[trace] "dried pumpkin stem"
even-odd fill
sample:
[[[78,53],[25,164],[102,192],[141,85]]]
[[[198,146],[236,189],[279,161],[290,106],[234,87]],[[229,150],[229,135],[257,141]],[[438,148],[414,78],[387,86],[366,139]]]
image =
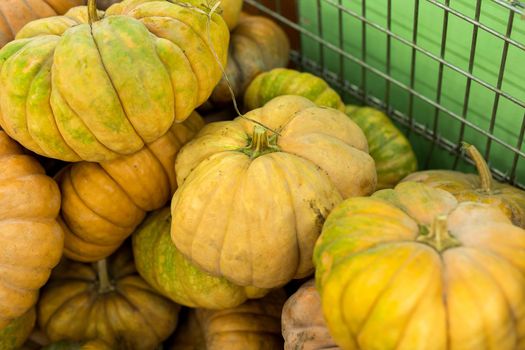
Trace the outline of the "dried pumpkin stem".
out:
[[[110,280],[107,265],[107,261],[108,260],[104,259],[103,260],[99,260],[97,263],[97,270],[99,285],[99,293],[106,293],[111,291],[115,289],[114,288],[111,283]]]
[[[98,21],[99,19],[97,9],[97,5],[96,0],[88,0],[87,6],[88,12],[88,21],[90,25],[94,22]]]
[[[276,139],[275,134],[274,137],[269,137],[267,129],[259,125],[255,125],[251,142],[247,147],[242,149],[241,151],[249,156],[253,159],[265,154],[279,151],[279,148],[275,145]]]
[[[460,241],[458,240],[449,233],[447,226],[447,215],[437,215],[432,224],[428,235],[419,236],[417,240],[424,243],[430,245],[440,252],[450,248],[456,247],[461,245]]]
[[[469,156],[474,162],[478,173],[480,177],[481,190],[486,193],[490,193],[492,189],[492,184],[493,178],[489,167],[487,163],[481,154],[476,147],[465,142],[462,143],[462,148],[466,151]]]

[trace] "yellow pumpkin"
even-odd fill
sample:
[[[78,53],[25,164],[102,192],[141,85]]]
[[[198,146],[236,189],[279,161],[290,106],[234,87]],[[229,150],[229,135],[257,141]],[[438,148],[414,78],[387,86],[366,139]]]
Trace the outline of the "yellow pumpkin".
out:
[[[60,207],[60,193],[57,184],[45,174],[44,170],[38,162],[31,156],[24,154],[22,148],[15,142],[9,138],[5,132],[0,131],[0,330],[4,329],[10,322],[24,314],[37,302],[38,291],[47,281],[52,268],[58,263],[63,251],[63,232],[56,220]]]
[[[180,124],[174,124],[167,133],[135,154],[100,163],[81,162],[73,164],[62,171],[57,177],[62,193],[61,223],[65,233],[65,256],[76,261],[91,262],[103,259],[113,253],[141,222],[147,212],[160,208],[166,204],[177,187],[174,167],[175,157],[180,148],[205,124],[202,119],[195,111],[187,120]]]
[[[315,249],[316,281],[321,297],[324,315],[333,338],[342,349],[368,350],[375,349],[439,350],[452,349],[475,350],[481,349],[518,350],[525,349],[525,230],[516,226],[497,208],[486,204],[471,202],[459,202],[448,192],[415,182],[402,182],[393,189],[382,190],[369,197],[351,198],[340,204],[328,217]]]
[[[405,177],[402,181],[410,181],[421,182],[433,187],[442,189],[452,193],[459,201],[472,201],[490,204],[498,207],[505,212],[515,225],[525,228],[525,191],[524,191],[505,183],[501,183],[493,180],[489,167],[483,157],[476,148],[472,145],[464,143],[464,148],[469,156],[474,161],[478,174],[468,174],[457,171],[445,170],[429,170],[412,173]]]
[[[40,328],[52,342],[64,340],[81,341],[87,339],[100,339],[110,346],[123,350],[143,350],[154,349],[174,331],[180,307],[158,294],[137,274],[129,247],[124,246],[106,260],[101,260],[95,265],[63,260],[53,272],[51,279],[43,290],[38,305],[38,323]]]
[[[243,0],[184,0],[184,2],[189,3],[196,6],[200,6],[207,10],[213,8],[216,4],[220,2],[217,12],[220,14],[226,23],[230,31],[234,30],[238,23],[243,3]]]
[[[307,99],[299,96],[279,96],[264,106],[232,121],[211,123],[204,127],[196,137],[181,149],[175,165],[179,187],[172,200],[171,207],[172,219],[171,236],[179,251],[198,267],[216,276],[222,276],[238,285],[271,288],[283,285],[292,279],[305,277],[313,272],[312,250],[326,216],[344,197],[370,194],[374,189],[376,182],[374,162],[367,152],[367,141],[361,129],[342,112],[328,108],[320,108]]]

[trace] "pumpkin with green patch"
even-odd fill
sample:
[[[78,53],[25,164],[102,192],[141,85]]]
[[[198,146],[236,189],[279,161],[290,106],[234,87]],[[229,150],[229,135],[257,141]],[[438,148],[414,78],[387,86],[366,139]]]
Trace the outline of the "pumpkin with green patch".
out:
[[[321,298],[323,311],[329,330],[337,344],[343,349],[367,350],[372,349],[423,349],[427,350],[456,349],[486,349],[513,350],[525,348],[525,230],[515,226],[501,210],[487,204],[472,202],[458,202],[454,196],[446,191],[415,182],[402,182],[393,189],[380,190],[370,197],[350,198],[331,211],[315,248],[316,282]]]
[[[32,308],[21,316],[16,319],[12,320],[7,326],[0,330],[0,350],[16,350],[20,348],[28,338],[31,333],[35,324],[36,317],[36,313],[34,308]]]
[[[173,241],[181,253],[202,269],[215,276],[222,276],[239,286],[254,286],[260,288],[272,288],[284,285],[292,279],[306,277],[313,272],[312,255],[313,247],[328,213],[344,198],[372,193],[377,182],[373,159],[369,156],[366,138],[360,128],[343,113],[332,108],[320,108],[306,98],[298,96],[279,96],[265,105],[231,121],[211,123],[205,126],[196,137],[182,148],[177,157],[175,167],[179,186],[171,202],[172,223],[171,234]]]
[[[154,141],[167,132],[173,123],[185,120],[197,106],[206,101],[222,75],[218,62],[226,64],[229,35],[228,29],[220,14],[209,16],[200,10],[167,1],[127,0],[113,5],[105,13],[94,10],[94,0],[89,0],[90,7],[76,7],[63,16],[37,20],[29,23],[20,30],[16,39],[0,50],[0,108],[1,112],[0,125],[8,134],[28,149],[47,157],[70,161],[86,160],[94,162],[105,161],[137,152],[146,144]]]
[[[132,237],[133,243],[133,250],[137,269],[143,278],[153,287],[162,294],[179,304],[193,308],[222,309],[238,306],[250,298],[259,298],[265,295],[268,291],[255,288],[237,286],[223,278],[213,276],[200,270],[184,257],[177,249],[171,240],[170,232],[171,226],[171,219],[170,208],[168,207],[151,213],[135,232]]]

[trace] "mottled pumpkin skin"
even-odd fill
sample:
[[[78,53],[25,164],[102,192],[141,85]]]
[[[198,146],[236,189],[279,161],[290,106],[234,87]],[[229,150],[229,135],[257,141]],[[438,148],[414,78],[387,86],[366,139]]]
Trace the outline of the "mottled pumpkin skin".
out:
[[[445,190],[451,193],[460,201],[472,201],[490,204],[505,212],[515,225],[525,228],[525,192],[508,184],[492,181],[490,192],[481,189],[480,175],[463,173],[458,171],[444,170],[427,170],[413,173],[404,178],[403,181],[412,181],[424,183],[430,186]]]
[[[305,350],[318,350],[322,349],[335,350],[339,349],[332,338],[329,332],[325,321],[323,315],[320,296],[315,287],[315,280],[311,279],[305,283],[288,299],[284,305],[282,313],[282,334],[285,341],[284,350],[294,350],[298,349]]]
[[[155,292],[137,273],[132,258],[131,250],[124,246],[108,259],[108,268],[111,284],[110,290],[101,290],[96,268],[91,264],[86,264],[65,260],[53,271],[50,281],[43,290],[38,306],[38,320],[39,326],[53,343],[63,340],[82,341],[86,339],[100,339],[112,347],[125,350],[130,349],[143,350],[154,349],[174,331],[180,307]]]
[[[173,241],[181,253],[202,269],[216,276],[222,276],[238,285],[272,288],[284,285],[292,279],[306,277],[313,272],[312,255],[313,247],[328,213],[344,198],[372,193],[375,187],[376,177],[373,159],[368,155],[366,139],[360,128],[342,112],[328,108],[321,108],[305,98],[298,96],[280,96],[262,107],[232,121],[219,122],[207,124],[196,137],[181,149],[175,165],[179,187],[171,202],[172,224],[171,233]],[[263,134],[269,144],[256,151],[251,148],[253,138],[263,138]],[[249,120],[250,119],[279,132],[278,136]]]
[[[24,343],[27,339],[31,333],[35,324],[36,317],[36,313],[34,308],[32,308],[24,314],[18,318],[10,322],[7,326],[0,330],[0,350],[16,350],[20,348]]]
[[[225,66],[229,39],[228,28],[220,15],[214,14],[209,24],[209,36],[217,57],[212,52],[208,42],[207,28],[208,16],[200,10],[166,1],[126,0],[112,6],[90,26],[87,22],[87,8],[77,7],[60,17],[53,17],[30,22],[19,31],[17,39],[0,50],[0,90],[1,127],[25,147],[43,156],[69,161],[84,161],[101,162],[137,152],[147,143],[151,143],[167,132],[173,123],[185,120],[197,106],[206,101],[222,75],[217,59]]]
[[[250,300],[245,303],[234,308],[220,310],[192,309],[186,323],[188,324],[181,326],[186,329],[186,333],[178,332],[171,349],[172,350],[274,350],[283,348],[283,341],[280,330],[281,312],[286,296],[282,290],[276,290],[259,300]]]
[[[22,148],[2,131],[0,131],[0,331],[15,319],[26,313],[36,303],[39,288],[45,284],[53,267],[57,265],[62,254],[63,248],[63,232],[56,220],[60,207],[60,193],[57,184],[45,174],[44,170],[34,157],[23,154]]]
[[[210,100],[217,104],[229,103],[232,99],[231,92],[228,85],[229,82],[234,93],[237,99],[241,99],[246,88],[257,75],[275,68],[281,67],[285,67],[288,63],[290,51],[290,46],[288,38],[282,29],[273,21],[265,17],[257,16],[252,16],[243,14],[236,29],[232,31],[229,48],[228,61],[225,72],[228,77],[228,83],[224,77],[223,77],[212,93]]]
[[[399,181],[409,174],[417,170],[417,159],[409,141],[384,113],[376,109],[369,107],[363,107],[347,106],[346,113],[362,129],[366,136],[369,147],[369,152],[375,162],[378,180],[377,189],[381,189],[394,187]]]
[[[90,340],[92,341],[79,342],[63,341],[55,343],[46,346],[41,350],[115,350],[119,348],[117,347],[114,348],[110,346],[105,342],[100,340]]]
[[[393,189],[380,190],[371,197],[351,198],[340,204],[328,217],[315,249],[316,281],[321,296],[324,315],[334,340],[342,349],[397,349],[402,350],[491,349],[512,350],[525,349],[525,230],[513,225],[503,212],[489,205],[472,202],[458,202],[449,192],[414,182],[402,182]],[[441,232],[439,241],[434,235]]]
[[[258,108],[262,106],[275,97],[283,95],[298,95],[307,98],[320,106],[330,107],[341,111],[345,111],[345,106],[337,92],[331,88],[324,80],[312,74],[300,72],[292,69],[281,68],[277,68],[268,72],[262,73],[255,78],[246,89],[244,97],[244,105],[247,110]]]
[[[31,21],[41,18],[55,16],[59,14],[63,14],[72,7],[84,4],[84,0],[30,0],[26,1],[14,0],[4,0],[0,2],[0,47],[2,47],[14,38],[18,31],[26,24]]]
[[[84,262],[92,262],[103,259],[113,253],[141,222],[147,212],[160,208],[168,202],[177,187],[174,167],[175,157],[180,148],[197,133],[204,124],[203,120],[197,113],[193,113],[189,118],[182,123],[173,125],[167,133],[135,154],[121,157],[114,160],[99,163],[81,162],[73,164],[64,169],[57,177],[62,194],[61,223],[65,232],[65,255],[71,259]]]
[[[166,207],[157,211],[150,213],[144,222],[137,228],[132,237],[134,254],[137,270],[147,282],[162,294],[179,304],[194,308],[221,309],[234,307],[243,303],[250,297],[258,298],[264,296],[268,291],[255,288],[248,288],[237,286],[223,278],[213,276],[200,270],[183,256],[172,242],[170,233],[171,225],[170,207]]]

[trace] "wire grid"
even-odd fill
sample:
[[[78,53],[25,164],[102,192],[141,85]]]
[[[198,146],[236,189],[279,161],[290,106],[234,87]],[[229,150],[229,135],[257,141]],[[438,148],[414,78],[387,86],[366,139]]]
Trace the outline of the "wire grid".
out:
[[[420,162],[420,168],[446,168],[467,170],[472,162],[461,151],[462,140],[474,143],[480,148],[497,179],[525,188],[524,136],[525,130],[525,94],[514,95],[504,88],[505,79],[510,73],[506,68],[510,47],[513,55],[522,54],[521,58],[525,58],[525,41],[513,38],[513,30],[525,28],[525,22],[520,19],[522,3],[517,1],[483,0],[470,1],[474,6],[473,14],[467,15],[451,4],[451,0],[410,0],[407,9],[413,16],[410,36],[402,36],[392,30],[393,19],[392,0],[381,0],[384,11],[384,20],[380,21],[369,18],[367,11],[373,1],[351,0],[360,4],[360,11],[354,6],[349,6],[350,0],[245,0],[248,4],[281,23],[288,32],[301,38],[293,47],[291,60],[300,67],[323,77],[344,96],[345,101],[355,101],[383,109],[405,132],[413,143]],[[490,37],[501,49],[493,60],[499,60],[496,81],[489,81],[475,70],[479,36]],[[470,39],[467,49],[463,54],[468,62],[463,68],[447,57],[450,21],[462,21],[471,28]],[[441,33],[439,52],[434,52],[420,44],[421,36],[420,24],[423,5],[435,7],[442,13],[441,18],[433,23]],[[418,68],[421,56],[438,64],[434,96],[423,93],[417,83]],[[459,108],[450,108],[444,101],[444,77],[451,72],[461,76],[465,81]],[[469,118],[470,109],[478,103],[473,97],[473,90],[481,87],[492,94],[491,108],[487,109],[488,123],[480,123]],[[369,46],[383,44],[367,42],[367,32],[374,30],[385,35],[384,67],[377,67],[367,54]],[[393,45],[403,45],[410,50],[410,71],[402,77],[393,75]],[[347,30],[344,25],[345,18],[359,21],[361,29],[361,44],[358,50],[348,51],[345,46],[345,37]],[[512,105],[513,135],[510,139],[500,137],[494,132],[504,123],[499,116],[503,105]],[[488,2],[505,13],[503,30],[491,26],[481,20]],[[317,23],[313,26],[305,26],[298,14],[302,1],[310,5],[309,14]],[[409,96],[406,108],[396,108],[392,90],[403,91]],[[384,92],[379,94],[368,86],[373,77],[384,81]],[[347,73],[349,61],[360,71],[360,78],[349,79]],[[520,66],[512,68],[525,80],[525,59]],[[427,106],[425,118],[419,118],[417,105]],[[455,128],[455,136],[443,135],[442,128]],[[332,9],[332,15],[327,18],[323,13],[325,9]],[[316,55],[307,55],[306,51],[312,51],[312,46],[316,46]],[[340,62],[334,70],[334,58]],[[327,29],[331,29],[331,34],[324,34]]]

